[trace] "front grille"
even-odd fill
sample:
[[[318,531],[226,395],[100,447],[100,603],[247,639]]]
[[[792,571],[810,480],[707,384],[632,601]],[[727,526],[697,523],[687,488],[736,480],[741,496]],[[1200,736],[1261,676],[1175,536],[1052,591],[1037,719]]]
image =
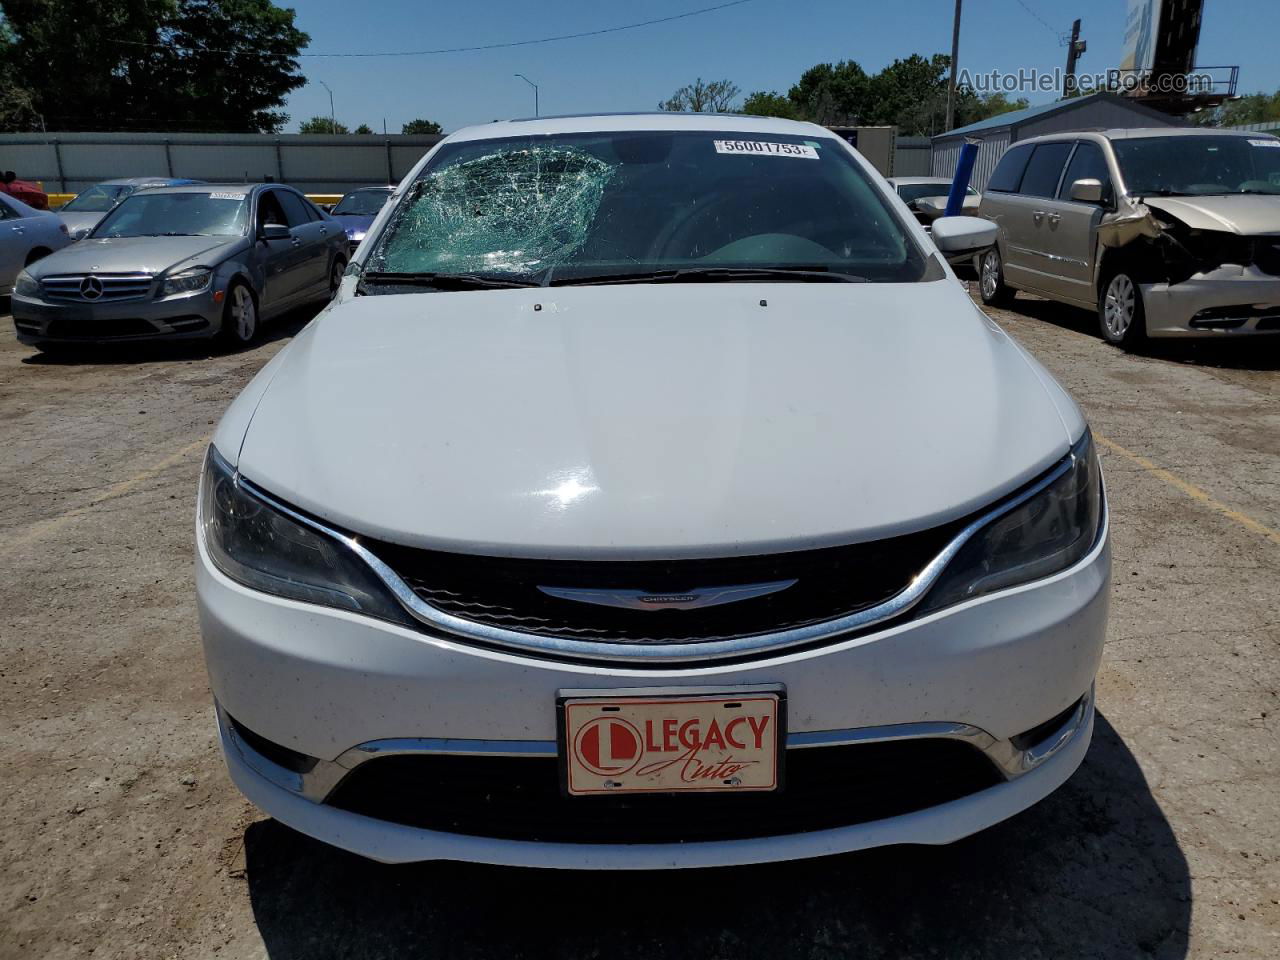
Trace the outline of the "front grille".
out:
[[[102,339],[156,334],[157,330],[150,322],[141,318],[107,318],[99,320],[92,319],[85,321],[57,318],[49,322],[45,335],[51,338],[64,339]]]
[[[147,275],[115,275],[94,274],[47,277],[40,280],[44,299],[52,301],[81,302],[119,302],[144,299],[150,294],[153,278]]]
[[[569,797],[562,795],[556,758],[449,756],[395,756],[369,760],[346,777],[325,803],[347,811],[412,827],[491,838],[580,843],[666,843],[741,839],[799,833],[852,825],[910,813],[965,797],[1003,781],[982,752],[958,740],[925,739],[785,751],[784,788],[774,793],[649,795]]]
[[[902,591],[966,522],[960,521],[918,533],[861,544],[796,552],[734,558],[638,561],[592,561],[517,559],[456,554],[369,543],[370,548],[400,576],[423,602],[441,611],[472,622],[524,633],[586,641],[643,644],[710,642],[774,632],[832,620],[879,604]],[[642,591],[655,596],[686,596],[700,589],[770,583],[795,579],[794,585],[768,595],[702,608],[625,609],[551,596],[539,590],[538,586],[594,590]]]

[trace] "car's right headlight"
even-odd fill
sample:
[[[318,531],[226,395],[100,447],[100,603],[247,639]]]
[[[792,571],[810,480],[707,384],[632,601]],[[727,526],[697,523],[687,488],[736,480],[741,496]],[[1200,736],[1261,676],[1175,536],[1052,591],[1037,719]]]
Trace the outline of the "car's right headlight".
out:
[[[19,273],[15,279],[13,290],[14,296],[38,298],[41,292],[40,282],[33,277],[25,268]]]
[[[1091,436],[1087,431],[1068,456],[1043,482],[1014,500],[1014,505],[973,533],[950,560],[918,608],[919,613],[935,610],[1006,588],[1050,576],[1079,562],[1096,543],[1103,517],[1102,477]]]
[[[212,561],[224,575],[250,588],[281,597],[343,609],[400,623],[413,623],[412,619],[363,561],[347,545],[309,525],[301,515],[292,516],[268,502],[243,482],[236,471],[210,446],[201,480],[199,514],[204,541]]]

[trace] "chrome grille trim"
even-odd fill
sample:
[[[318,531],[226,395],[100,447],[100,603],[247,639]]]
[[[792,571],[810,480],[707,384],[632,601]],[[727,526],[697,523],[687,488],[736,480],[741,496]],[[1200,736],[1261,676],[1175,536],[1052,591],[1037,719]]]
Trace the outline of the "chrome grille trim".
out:
[[[1080,440],[1060,462],[1019,494],[1002,502],[967,525],[939,552],[904,590],[882,603],[843,617],[792,629],[715,641],[650,645],[610,643],[524,633],[470,621],[441,611],[425,603],[397,573],[357,539],[291,508],[245,479],[235,467],[235,482],[248,493],[292,519],[336,541],[360,558],[393,594],[409,614],[423,624],[460,639],[484,645],[562,659],[653,665],[741,658],[837,640],[840,636],[899,617],[918,604],[966,542],[985,526],[1039,494],[1073,467]],[[1109,522],[1104,500],[1098,533],[1086,560],[1105,543]]]
[[[95,274],[66,275],[45,277],[40,280],[42,294],[46,300],[88,303],[112,303],[142,300],[150,295],[154,278],[146,274]],[[102,294],[95,298],[86,297],[82,292],[82,284],[91,277],[99,282],[102,288]]]

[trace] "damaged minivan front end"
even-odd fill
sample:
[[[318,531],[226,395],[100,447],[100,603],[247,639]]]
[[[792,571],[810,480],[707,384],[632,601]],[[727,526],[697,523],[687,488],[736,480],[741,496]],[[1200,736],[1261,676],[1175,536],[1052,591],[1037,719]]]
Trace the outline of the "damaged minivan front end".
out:
[[[1134,200],[1131,209],[1105,216],[1098,226],[1099,270],[1112,254],[1123,258],[1135,272],[1145,307],[1148,337],[1198,336],[1207,333],[1280,333],[1280,198],[1253,196],[1209,196],[1192,198],[1146,197]],[[1245,231],[1259,228],[1271,230],[1254,234]],[[1241,210],[1242,202],[1253,209]]]

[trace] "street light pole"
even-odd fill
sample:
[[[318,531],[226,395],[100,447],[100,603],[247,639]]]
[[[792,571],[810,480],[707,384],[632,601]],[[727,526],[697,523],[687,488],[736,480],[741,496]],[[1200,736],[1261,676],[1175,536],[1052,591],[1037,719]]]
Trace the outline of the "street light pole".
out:
[[[521,78],[533,88],[535,101],[535,118],[540,117],[539,108],[539,100],[538,85],[522,74],[517,72],[514,76]]]
[[[331,133],[336,135],[336,116],[334,110],[334,104],[332,91],[327,84],[322,80],[317,80],[328,92],[330,101],[331,129]]]

